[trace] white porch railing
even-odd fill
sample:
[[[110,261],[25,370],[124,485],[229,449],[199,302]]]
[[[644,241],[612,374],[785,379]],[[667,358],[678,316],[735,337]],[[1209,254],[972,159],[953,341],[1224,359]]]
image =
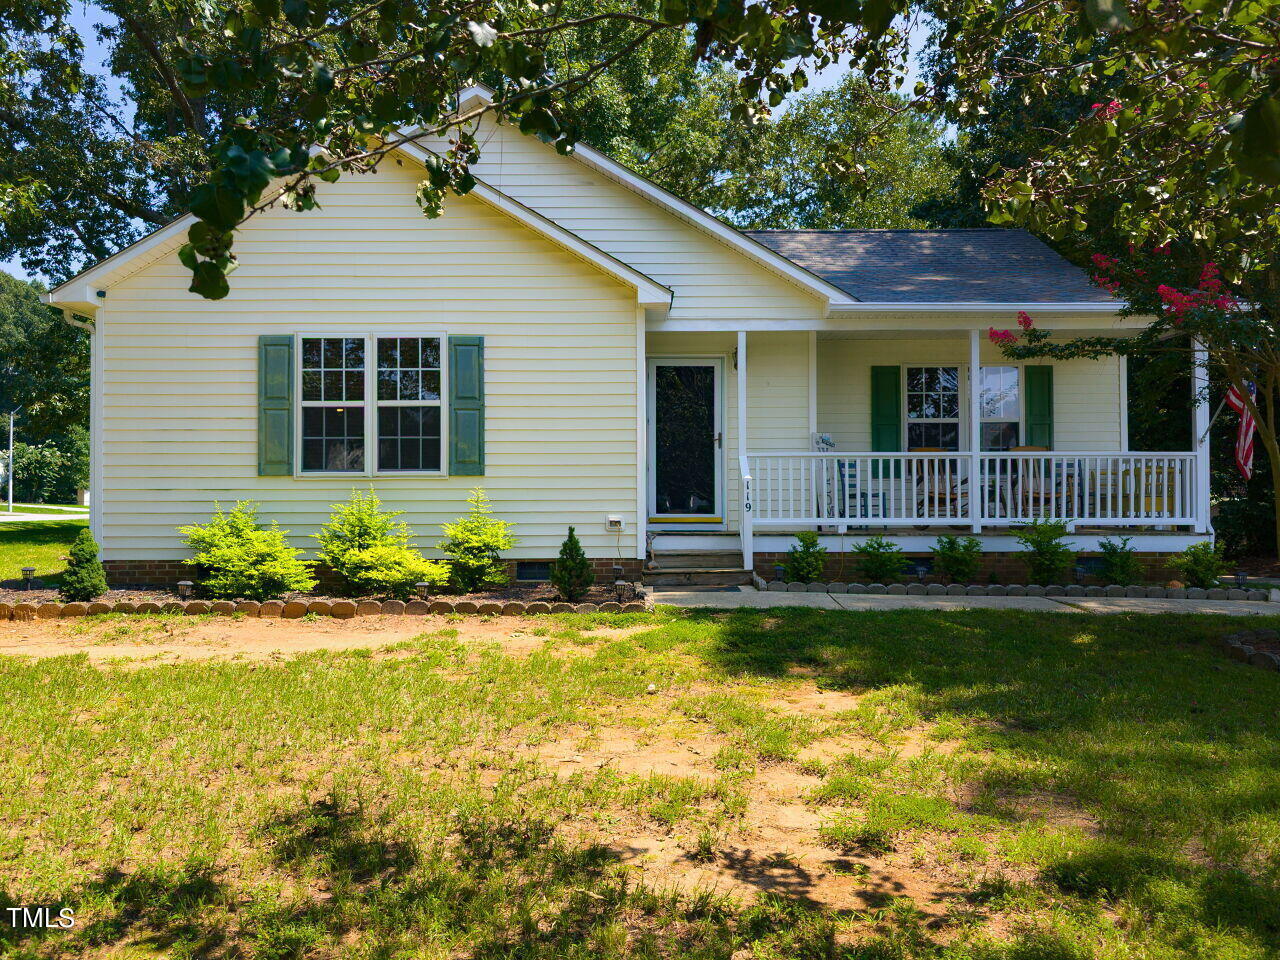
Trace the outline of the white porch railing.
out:
[[[936,525],[1007,526],[1039,519],[1061,519],[1071,525],[1140,526],[1195,525],[1198,502],[1195,453],[906,453],[805,453],[747,455],[742,458],[744,526],[903,526]]]

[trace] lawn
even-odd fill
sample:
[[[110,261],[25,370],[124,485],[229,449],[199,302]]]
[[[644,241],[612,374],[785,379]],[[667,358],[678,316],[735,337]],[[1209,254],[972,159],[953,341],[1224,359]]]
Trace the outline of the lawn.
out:
[[[66,516],[87,516],[88,508],[51,506],[36,504],[23,504],[15,503],[11,512],[6,502],[0,504],[0,513],[44,514]]]
[[[1280,956],[1280,675],[1228,661],[1207,640],[1244,624],[1227,618],[1053,615],[1000,611],[858,613],[792,610],[547,617],[534,621],[427,620],[428,633],[389,648],[270,658],[92,664],[86,656],[0,660],[0,901],[73,905],[80,920],[72,931],[22,934],[0,927],[14,956],[549,958],[934,958],[938,960],[1061,960],[1107,958],[1250,960]],[[143,657],[215,623],[109,618],[57,627],[119,642],[135,630]],[[331,624],[279,624],[273,630],[335,629]]]
[[[20,578],[22,567],[36,567],[36,578],[47,578],[60,573],[65,565],[62,559],[73,540],[88,523],[83,519],[71,518],[45,521],[14,521],[0,523],[0,581]]]

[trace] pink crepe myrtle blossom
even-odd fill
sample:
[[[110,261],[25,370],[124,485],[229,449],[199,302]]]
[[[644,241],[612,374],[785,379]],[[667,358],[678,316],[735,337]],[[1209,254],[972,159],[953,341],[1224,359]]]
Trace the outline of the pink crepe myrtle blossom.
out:
[[[1095,116],[1099,116],[1105,120],[1115,117],[1122,110],[1120,102],[1115,100],[1111,100],[1105,103],[1094,103],[1091,109]]]
[[[1030,315],[1024,311],[1019,311],[1017,315],[1017,321],[1019,326],[1024,330],[1030,330],[1033,326],[1034,322]]]
[[[988,338],[991,343],[998,345],[1012,344],[1016,342],[1017,338],[1015,334],[1010,330],[998,330],[993,327],[989,327],[988,334]]]

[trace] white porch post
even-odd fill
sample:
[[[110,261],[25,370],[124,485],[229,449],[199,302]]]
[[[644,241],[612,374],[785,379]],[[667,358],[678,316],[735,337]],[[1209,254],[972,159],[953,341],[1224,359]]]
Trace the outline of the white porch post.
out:
[[[1208,386],[1207,351],[1202,342],[1195,340],[1193,348],[1192,393],[1193,409],[1193,449],[1196,455],[1195,468],[1195,532],[1200,533],[1209,532],[1210,492],[1209,439],[1208,433],[1210,424]]]
[[[736,366],[737,418],[737,443],[739,456],[741,516],[740,527],[744,570],[754,570],[753,526],[753,491],[748,459],[748,422],[747,417],[748,403],[747,390],[748,386],[747,369],[747,335],[745,330],[739,330],[737,334]]]
[[[980,330],[971,328],[969,335],[969,441],[970,460],[969,481],[969,510],[972,533],[979,533],[982,527],[981,508],[981,465],[980,456],[981,418],[979,397],[980,387],[979,379],[980,367]]]

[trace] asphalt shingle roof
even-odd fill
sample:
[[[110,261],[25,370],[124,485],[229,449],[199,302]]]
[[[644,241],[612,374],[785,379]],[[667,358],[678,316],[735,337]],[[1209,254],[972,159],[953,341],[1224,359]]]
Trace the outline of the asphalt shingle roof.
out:
[[[864,302],[1106,302],[1113,299],[1106,291],[1090,283],[1086,274],[1025,230],[982,228],[939,230],[751,230],[744,233]]]

